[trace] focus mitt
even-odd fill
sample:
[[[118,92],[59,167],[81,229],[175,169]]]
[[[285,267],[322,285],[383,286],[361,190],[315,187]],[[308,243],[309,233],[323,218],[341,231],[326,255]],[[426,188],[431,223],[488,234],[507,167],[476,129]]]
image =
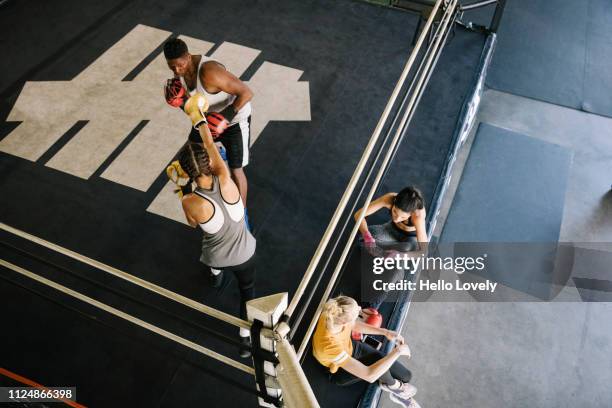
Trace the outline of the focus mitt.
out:
[[[189,177],[184,171],[180,165],[179,161],[175,159],[166,169],[166,173],[170,181],[172,181],[176,186],[174,192],[178,195],[179,199],[182,199],[184,195],[191,193],[192,191],[191,181]]]
[[[206,124],[207,122],[205,115],[209,105],[207,99],[200,93],[195,93],[187,100],[185,104],[183,109],[190,118],[192,122],[194,129],[198,129],[202,124]]]

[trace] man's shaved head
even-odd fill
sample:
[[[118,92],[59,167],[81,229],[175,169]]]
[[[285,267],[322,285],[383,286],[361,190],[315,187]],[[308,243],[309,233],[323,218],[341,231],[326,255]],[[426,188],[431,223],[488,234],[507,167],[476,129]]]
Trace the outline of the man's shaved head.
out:
[[[188,53],[188,49],[186,43],[180,39],[176,38],[168,39],[164,44],[164,48],[163,49],[165,57],[168,60],[176,59],[181,57]]]

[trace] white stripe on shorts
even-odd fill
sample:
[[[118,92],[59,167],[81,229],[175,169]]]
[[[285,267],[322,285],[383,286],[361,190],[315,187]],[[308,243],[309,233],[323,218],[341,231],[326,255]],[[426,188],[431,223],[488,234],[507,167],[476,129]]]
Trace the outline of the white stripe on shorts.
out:
[[[249,146],[250,139],[249,134],[249,125],[248,120],[243,120],[239,122],[242,138],[242,162],[241,167],[246,167],[249,163],[249,157],[250,153]]]

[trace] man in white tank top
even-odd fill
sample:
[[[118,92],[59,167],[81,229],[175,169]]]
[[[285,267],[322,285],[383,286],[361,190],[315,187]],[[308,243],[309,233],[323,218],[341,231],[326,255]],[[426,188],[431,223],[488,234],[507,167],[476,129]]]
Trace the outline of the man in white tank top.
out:
[[[249,162],[251,100],[254,94],[247,85],[227,70],[221,63],[204,56],[190,54],[184,41],[173,37],[164,44],[164,53],[169,67],[174,74],[175,78],[179,78],[187,91],[191,94],[198,92],[205,96],[209,104],[208,112],[206,116],[209,128],[216,142],[221,142],[227,151],[227,159],[231,172],[231,177],[238,187],[243,202],[246,208],[248,186],[246,176],[243,169]],[[193,128],[188,139],[194,142],[201,142],[199,132]]]

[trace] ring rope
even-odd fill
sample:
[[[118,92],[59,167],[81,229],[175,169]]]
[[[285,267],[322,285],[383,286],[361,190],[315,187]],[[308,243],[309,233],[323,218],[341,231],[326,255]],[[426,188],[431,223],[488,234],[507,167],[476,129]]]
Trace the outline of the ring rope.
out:
[[[232,359],[193,342],[135,317],[96,300],[34,273],[4,260],[0,258],[0,265],[5,267],[41,283],[98,308],[132,323],[152,332],[156,333],[166,338],[174,341],[200,353],[217,360],[251,375],[255,375],[254,369]]]
[[[95,280],[79,274],[63,266],[30,252],[8,243],[0,241],[0,245],[8,247],[15,251],[20,253],[29,258],[34,259],[44,264],[95,285],[117,295],[130,300],[134,302],[151,308],[158,312],[169,316],[173,319],[179,320],[184,323],[191,326],[204,331],[217,338],[226,342],[240,347],[244,347],[239,341],[227,335],[218,332],[201,324],[195,323],[167,310],[167,309],[139,299],[122,290],[113,288],[103,284]]]
[[[0,229],[8,232],[35,243],[79,261],[146,289],[196,310],[225,322],[241,328],[250,329],[251,323],[193,300],[184,296],[137,277],[115,268],[55,244],[33,235],[10,226],[4,223],[0,223]]]
[[[321,271],[316,280],[308,295],[304,305],[300,309],[297,316],[291,323],[290,339],[298,329],[302,320],[327,269],[340,242],[340,238],[343,236],[350,221],[353,220],[353,214],[358,203],[374,171],[376,165],[379,161],[384,148],[388,143],[391,138],[392,133],[391,129],[395,129],[401,113],[404,109],[420,73],[424,72],[423,67],[427,59],[423,58],[421,61],[415,75],[410,84],[403,98],[388,130],[385,135],[383,141],[380,145],[357,194],[341,228],[332,248],[329,252]],[[405,135],[404,131],[396,146],[393,148],[394,152],[391,158],[390,162],[392,162]],[[429,54],[434,43],[430,42],[425,52],[425,55]],[[388,165],[383,176],[383,180],[389,169]],[[433,66],[435,66],[438,58],[435,59]],[[438,35],[439,27],[435,34]],[[432,70],[426,75],[431,75]]]
[[[408,60],[385,108],[354,172],[325,232],[295,293],[284,315],[288,317],[291,317],[306,289],[339,221],[339,220],[347,205],[349,199],[352,194],[379,137],[395,102],[413,65],[419,51],[426,38],[435,16],[443,0],[437,0],[428,19]]]
[[[298,350],[298,358],[302,357],[319,318],[324,304],[327,300],[334,286],[347,255],[352,246],[352,239],[356,234],[360,224],[366,215],[364,211],[356,221],[335,269],[323,295],[316,312],[308,328],[304,338]],[[412,116],[412,112],[416,105],[416,101],[421,88],[424,84],[425,76],[422,76],[417,83],[417,89],[416,93],[412,95],[399,127],[390,146],[396,145],[402,133],[404,127],[408,123],[408,119]],[[391,148],[386,155],[372,187],[365,200],[364,207],[368,205],[371,201],[393,152]],[[448,5],[440,23],[439,28],[445,33],[457,4],[457,0],[451,0]],[[444,36],[437,36],[435,40],[434,52],[427,57],[426,70],[427,70],[434,58],[436,51]],[[424,35],[422,31],[421,37]]]

